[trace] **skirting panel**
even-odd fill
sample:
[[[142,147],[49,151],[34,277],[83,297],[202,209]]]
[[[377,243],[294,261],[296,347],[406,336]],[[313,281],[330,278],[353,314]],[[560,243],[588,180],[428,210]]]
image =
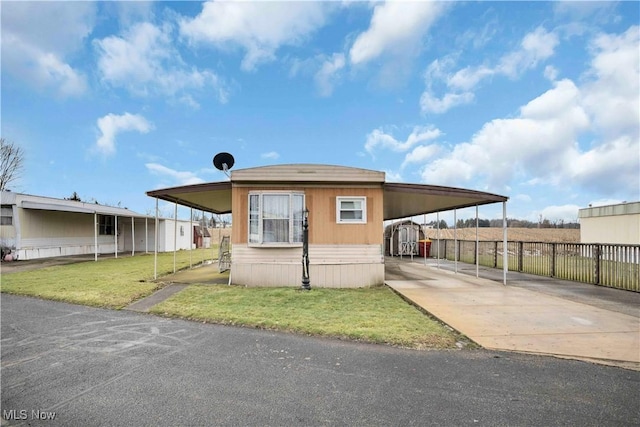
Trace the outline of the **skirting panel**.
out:
[[[349,288],[367,287],[384,284],[384,263],[360,263],[358,264],[328,264],[310,265],[310,282],[312,287]],[[236,285],[253,286],[284,287],[301,287],[302,275],[302,263],[297,264],[285,263],[254,263],[250,264],[233,262],[231,266],[231,282]]]

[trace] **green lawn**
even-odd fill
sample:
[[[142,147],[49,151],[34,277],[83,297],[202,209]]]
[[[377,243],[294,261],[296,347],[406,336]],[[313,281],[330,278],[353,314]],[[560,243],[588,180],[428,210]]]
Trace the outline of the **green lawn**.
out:
[[[385,286],[359,289],[337,289],[315,288],[310,291],[301,291],[295,288],[250,288],[220,285],[214,286],[197,286],[193,285],[151,309],[153,313],[210,322],[288,331],[312,335],[326,336],[416,348],[455,348],[456,335],[403,300]]]
[[[31,271],[2,274],[0,281],[0,291],[7,293],[30,296],[85,305],[112,308],[122,308],[134,301],[150,294],[161,287],[162,283],[153,281],[154,271],[154,254],[143,254],[132,257],[109,258],[96,261],[88,261],[74,264],[54,266]],[[189,268],[190,260],[195,264],[202,261],[204,257],[218,256],[214,248],[190,251],[177,251],[176,256],[176,269]],[[160,253],[158,257],[158,277],[162,276],[173,272],[174,253]]]
[[[459,336],[406,302],[385,286],[362,289],[332,289],[314,288],[310,291],[301,291],[296,288],[250,288],[222,285],[196,285],[188,287],[164,302],[152,308],[152,313],[209,322],[286,331],[319,336],[325,336],[416,348],[454,348]],[[0,277],[0,290],[5,293],[30,296],[91,306],[120,309],[164,286],[161,276],[173,273],[173,253],[158,254],[158,281],[153,281],[153,255],[141,255],[55,266],[37,270],[4,274]],[[191,259],[195,265],[206,257],[211,258],[212,250],[207,248],[206,253],[200,250],[192,252],[182,251],[177,253],[177,269],[188,267]]]

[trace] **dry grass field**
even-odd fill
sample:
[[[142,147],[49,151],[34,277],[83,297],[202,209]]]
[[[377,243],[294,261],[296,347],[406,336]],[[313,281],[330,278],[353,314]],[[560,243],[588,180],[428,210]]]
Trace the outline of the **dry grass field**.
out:
[[[559,229],[551,228],[543,229],[521,228],[507,228],[507,234],[508,241],[545,242],[552,243],[580,243],[580,229]],[[494,241],[503,239],[503,228],[478,228],[478,239],[482,241]],[[476,240],[476,228],[460,228],[456,232],[458,240]],[[440,229],[440,239],[454,239],[454,233],[453,229]],[[427,237],[433,240],[437,238],[437,230],[429,228],[426,232]]]

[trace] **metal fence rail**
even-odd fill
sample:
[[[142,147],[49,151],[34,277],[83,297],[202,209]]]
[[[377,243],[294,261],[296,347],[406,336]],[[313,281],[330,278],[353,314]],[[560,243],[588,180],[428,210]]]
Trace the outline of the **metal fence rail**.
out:
[[[507,241],[508,270],[580,282],[633,291],[640,292],[640,245],[529,242],[517,241]],[[468,263],[475,264],[477,255],[479,265],[503,269],[503,241],[481,241],[442,239],[432,241],[431,256]]]

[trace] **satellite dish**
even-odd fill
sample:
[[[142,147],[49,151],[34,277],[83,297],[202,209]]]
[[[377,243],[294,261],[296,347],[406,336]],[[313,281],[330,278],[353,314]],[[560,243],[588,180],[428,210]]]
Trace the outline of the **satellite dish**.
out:
[[[228,175],[227,171],[232,168],[235,162],[233,157],[230,153],[222,152],[215,155],[213,159],[213,163],[215,167],[219,170],[223,171],[224,173]]]

